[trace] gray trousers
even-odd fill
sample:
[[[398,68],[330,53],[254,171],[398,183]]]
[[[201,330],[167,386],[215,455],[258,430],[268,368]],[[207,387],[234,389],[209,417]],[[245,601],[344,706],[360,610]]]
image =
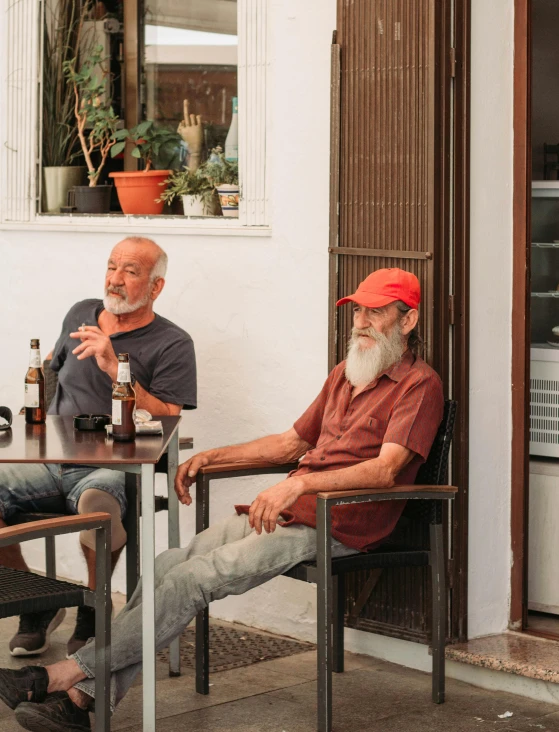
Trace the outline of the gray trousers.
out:
[[[167,647],[209,602],[234,594],[241,594],[281,574],[299,562],[316,558],[316,529],[301,525],[277,526],[274,533],[257,535],[250,527],[247,515],[233,516],[212,526],[195,537],[186,548],[167,550],[155,559],[155,639],[157,652]],[[142,654],[142,585],[141,580],[132,597],[112,625],[111,672],[111,706],[112,712],[127,692],[141,668]],[[75,686],[94,698],[95,642],[83,646],[73,657],[88,678]],[[332,556],[346,556],[357,552],[332,539]]]

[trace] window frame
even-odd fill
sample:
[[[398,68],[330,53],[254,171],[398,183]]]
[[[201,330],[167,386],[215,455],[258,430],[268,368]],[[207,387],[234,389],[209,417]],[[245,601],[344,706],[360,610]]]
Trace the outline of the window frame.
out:
[[[44,22],[44,0],[12,4],[4,15],[3,34],[7,52],[1,90],[4,101],[0,122],[5,143],[0,147],[1,196],[0,201],[0,229],[53,231],[126,233],[135,232],[226,236],[233,235],[267,236],[271,235],[269,195],[269,148],[266,143],[269,112],[269,0],[237,0],[238,26],[238,95],[241,102],[239,106],[239,177],[240,191],[239,218],[129,215],[112,213],[105,215],[67,214],[48,214],[39,212],[42,182],[41,145],[42,117],[42,30]]]

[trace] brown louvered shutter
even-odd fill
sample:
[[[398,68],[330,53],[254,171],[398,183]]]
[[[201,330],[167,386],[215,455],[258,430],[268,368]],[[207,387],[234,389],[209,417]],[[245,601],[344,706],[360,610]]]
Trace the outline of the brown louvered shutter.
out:
[[[451,1],[443,0],[338,0],[338,20],[332,55],[332,126],[330,268],[330,368],[344,358],[352,324],[351,307],[336,309],[335,300],[351,292],[374,269],[397,266],[416,273],[421,283],[420,332],[425,342],[424,358],[441,374],[449,395],[449,349],[451,345],[449,301],[454,238],[451,234],[453,197],[452,111],[456,104],[453,82],[454,60]],[[428,572],[422,568],[406,568],[350,574],[346,586],[348,622],[350,626],[424,642],[428,639],[430,613]],[[450,637],[462,636],[463,618],[451,612]],[[427,542],[427,535],[417,535],[417,527],[408,538]],[[457,598],[459,589],[455,582],[453,592]],[[465,552],[459,554],[464,568]],[[454,532],[448,543],[457,541]]]

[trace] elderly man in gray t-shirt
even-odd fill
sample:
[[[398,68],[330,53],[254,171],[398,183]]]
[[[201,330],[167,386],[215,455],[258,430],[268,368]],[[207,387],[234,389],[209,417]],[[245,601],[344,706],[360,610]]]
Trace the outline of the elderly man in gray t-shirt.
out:
[[[74,305],[65,317],[60,335],[52,353],[51,367],[58,375],[58,386],[48,414],[110,413],[112,385],[117,376],[117,353],[129,353],[137,407],[145,409],[155,416],[180,414],[181,409],[196,409],[196,368],[193,342],[188,334],[170,321],[154,313],[153,304],[164,287],[167,262],[166,253],[150,239],[131,236],[115,246],[108,259],[104,300],[87,299]],[[17,512],[85,513],[106,510],[112,517],[112,563],[113,569],[126,541],[126,534],[122,522],[126,509],[124,474],[118,471],[61,465],[0,465],[0,528]],[[50,634],[62,621],[65,611],[21,615],[18,631],[10,642],[10,653],[17,656],[40,654],[48,648]],[[79,608],[75,631],[68,643],[68,654],[76,653],[95,632],[94,609]],[[81,532],[80,542],[89,572],[89,586],[93,589],[95,582],[95,541],[89,532]],[[19,545],[0,549],[0,565],[27,570]]]

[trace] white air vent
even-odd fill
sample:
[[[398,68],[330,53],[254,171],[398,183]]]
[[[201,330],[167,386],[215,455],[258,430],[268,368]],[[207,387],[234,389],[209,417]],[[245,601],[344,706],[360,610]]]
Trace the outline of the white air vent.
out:
[[[555,360],[556,352],[543,351],[543,349],[532,349],[530,388],[530,454],[546,456],[559,457],[559,361]],[[553,353],[553,360],[549,359]]]

